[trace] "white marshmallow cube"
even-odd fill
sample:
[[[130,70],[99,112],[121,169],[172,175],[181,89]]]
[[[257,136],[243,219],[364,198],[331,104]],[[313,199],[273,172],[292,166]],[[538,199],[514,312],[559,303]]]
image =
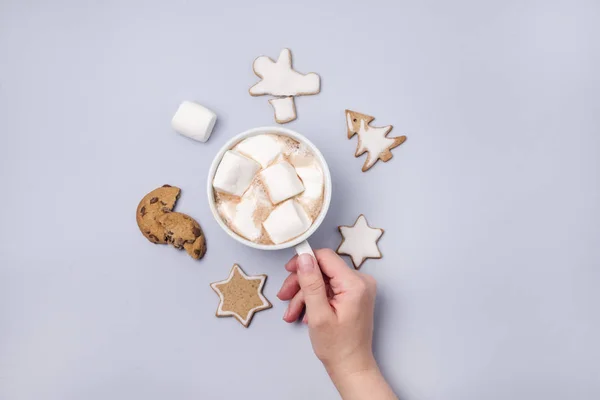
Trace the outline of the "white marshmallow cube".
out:
[[[261,169],[260,164],[236,152],[229,150],[224,155],[218,167],[213,180],[213,187],[219,191],[236,196],[242,196],[250,185],[255,175]]]
[[[232,219],[234,230],[243,237],[251,241],[259,239],[262,234],[262,228],[261,221],[256,221],[256,213],[259,208],[266,213],[271,211],[273,207],[264,191],[260,190],[257,186],[253,186],[245,192],[235,210],[235,214]]]
[[[265,169],[261,172],[261,179],[266,189],[273,204],[277,204],[298,194],[304,191],[304,187],[293,166],[286,161],[282,161],[271,166]]]
[[[273,135],[264,134],[247,138],[240,142],[235,148],[235,150],[260,163],[263,168],[267,167],[283,152],[283,144]]]
[[[292,198],[276,207],[269,215],[262,225],[275,245],[286,242],[301,235],[310,228],[312,221],[302,206]]]
[[[199,104],[188,101],[183,101],[172,119],[171,124],[173,129],[180,134],[201,142],[205,142],[209,139],[217,118],[216,114],[207,108]]]
[[[314,165],[309,167],[300,167],[296,168],[296,172],[302,181],[305,189],[300,198],[315,199],[320,198],[323,194],[324,178],[322,170],[318,166]]]

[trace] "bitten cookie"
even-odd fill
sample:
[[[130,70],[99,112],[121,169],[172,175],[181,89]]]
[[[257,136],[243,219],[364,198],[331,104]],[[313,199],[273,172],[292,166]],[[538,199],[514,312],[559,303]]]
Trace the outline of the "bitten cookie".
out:
[[[388,138],[387,135],[393,128],[391,125],[383,127],[374,127],[369,125],[375,118],[371,116],[355,112],[350,110],[346,110],[347,133],[350,140],[354,135],[358,135],[358,142],[355,157],[358,157],[366,152],[368,153],[367,158],[362,168],[363,172],[367,171],[379,160],[386,162],[390,160],[393,156],[390,150],[400,145],[406,141],[406,136],[392,137]]]
[[[346,255],[350,256],[355,269],[359,269],[367,258],[380,259],[382,255],[377,245],[377,243],[385,231],[379,228],[371,228],[362,213],[357,219],[353,226],[339,226],[339,230],[342,236],[342,241],[336,252],[341,255]]]
[[[210,284],[211,288],[219,295],[220,301],[216,313],[216,317],[235,317],[244,327],[248,327],[255,313],[272,307],[271,303],[265,298],[262,292],[267,276],[266,275],[248,276],[243,272],[239,265],[235,264],[231,270],[229,276],[226,280],[215,282]]]
[[[166,244],[167,240],[165,228],[156,220],[167,212],[172,211],[180,194],[180,189],[169,185],[165,185],[156,189],[147,194],[140,202],[137,208],[136,215],[136,220],[139,228],[143,235],[150,241],[156,244]]]
[[[136,211],[136,220],[141,233],[151,242],[157,244],[170,244],[179,249],[184,248],[193,259],[200,259],[206,254],[206,240],[200,225],[190,216],[177,212],[172,211],[180,194],[180,189],[169,185],[164,186],[154,190],[146,195],[139,204]]]
[[[184,243],[183,247],[190,256],[195,259],[201,259],[205,255],[206,251],[206,243],[205,239],[204,234],[200,234],[193,243]]]
[[[183,248],[184,244],[189,243],[194,243],[197,238],[203,235],[200,225],[193,219],[187,215],[177,212],[167,212],[156,219],[162,225],[165,230],[167,242],[175,247],[179,249]]]

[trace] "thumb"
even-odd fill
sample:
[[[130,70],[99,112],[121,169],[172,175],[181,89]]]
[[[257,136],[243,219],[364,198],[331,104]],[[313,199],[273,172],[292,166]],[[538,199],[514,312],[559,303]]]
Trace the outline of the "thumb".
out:
[[[309,321],[316,321],[328,318],[332,312],[327,296],[325,284],[321,271],[314,257],[309,254],[301,254],[298,258],[298,269],[297,273],[301,290],[304,296],[306,307],[306,311],[309,316]]]

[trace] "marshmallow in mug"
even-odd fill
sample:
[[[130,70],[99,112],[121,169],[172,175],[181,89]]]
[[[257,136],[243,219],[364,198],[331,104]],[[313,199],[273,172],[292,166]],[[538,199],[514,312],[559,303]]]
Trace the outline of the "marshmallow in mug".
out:
[[[209,139],[217,118],[216,114],[207,108],[199,104],[189,101],[183,101],[172,119],[171,124],[173,129],[180,134],[201,142],[205,142]]]
[[[263,169],[264,168],[268,167],[277,157],[281,155],[284,149],[281,141],[277,139],[274,135],[264,134],[247,138],[240,142],[235,148],[236,151],[260,163]]]
[[[258,240],[262,234],[262,227],[260,222],[256,220],[256,212],[269,213],[274,208],[267,196],[261,188],[256,186],[251,186],[244,194],[241,198],[239,203],[235,207],[234,214],[229,216],[233,228],[243,236],[251,241]]]
[[[240,154],[229,149],[224,155],[216,171],[212,186],[219,191],[239,197],[243,195],[250,185],[255,175],[261,168],[260,164],[255,161]]]
[[[274,244],[280,244],[299,236],[308,230],[312,224],[312,220],[307,214],[303,207],[293,199],[290,199],[281,204],[274,209],[263,223],[263,226]]]
[[[304,187],[293,166],[286,161],[282,161],[271,166],[263,170],[260,175],[263,183],[273,204],[277,204],[301,193],[304,191]]]
[[[298,198],[314,199],[318,199],[322,197],[323,193],[324,181],[323,172],[318,166],[314,165],[314,166],[301,167],[297,167],[295,171],[301,179],[305,189],[301,196]]]

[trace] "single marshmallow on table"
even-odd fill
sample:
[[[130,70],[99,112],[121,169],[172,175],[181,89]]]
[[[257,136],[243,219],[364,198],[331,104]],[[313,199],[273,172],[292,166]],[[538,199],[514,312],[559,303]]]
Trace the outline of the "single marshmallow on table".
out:
[[[215,113],[200,104],[188,101],[183,101],[172,119],[171,124],[173,129],[180,134],[201,142],[206,142],[209,138],[217,118]]]
[[[260,163],[263,168],[267,167],[283,152],[283,144],[275,136],[268,134],[262,134],[245,139],[238,144],[235,148],[235,150]]]
[[[283,243],[301,235],[310,228],[312,221],[302,206],[293,199],[290,199],[275,208],[263,223],[263,226],[274,244],[278,244]]]
[[[213,182],[213,187],[219,191],[236,196],[242,196],[250,185],[255,175],[261,169],[260,164],[234,151],[228,150],[224,155],[217,168]]]
[[[286,161],[282,161],[271,166],[265,169],[260,173],[262,181],[266,189],[273,204],[277,204],[283,201],[304,192],[304,187],[293,166]]]

